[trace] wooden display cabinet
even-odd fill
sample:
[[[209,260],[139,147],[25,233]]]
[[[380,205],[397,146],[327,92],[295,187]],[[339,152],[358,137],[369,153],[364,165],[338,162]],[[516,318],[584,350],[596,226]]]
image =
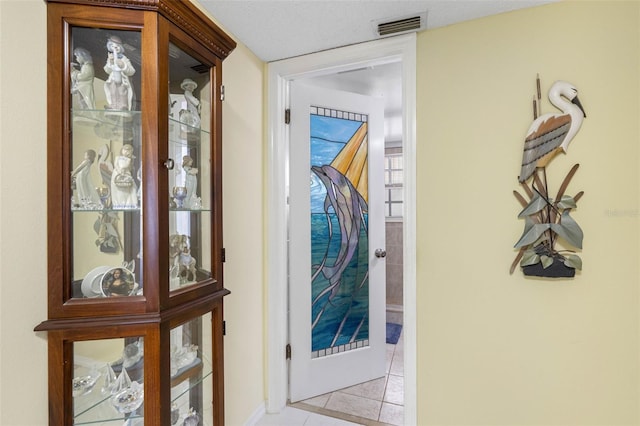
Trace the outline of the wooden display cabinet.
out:
[[[49,425],[223,425],[223,297],[229,293],[223,286],[221,143],[222,62],[235,47],[235,43],[190,2],[169,0],[48,0],[48,319],[35,328],[47,332],[49,355]]]

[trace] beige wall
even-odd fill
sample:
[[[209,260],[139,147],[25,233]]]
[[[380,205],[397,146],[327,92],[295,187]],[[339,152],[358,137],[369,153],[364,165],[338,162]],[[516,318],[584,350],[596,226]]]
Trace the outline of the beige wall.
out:
[[[265,349],[264,335],[263,260],[264,213],[263,194],[264,159],[263,146],[263,77],[266,65],[237,40],[238,46],[224,62],[223,71],[223,80],[225,87],[225,100],[223,107],[223,198],[224,245],[226,249],[226,261],[224,271],[224,285],[232,293],[225,298],[225,315],[227,335],[225,339],[225,420],[227,425],[242,425],[265,402],[265,373],[264,369]]]
[[[635,2],[566,2],[488,18],[423,33],[418,36],[417,148],[418,178],[417,290],[418,322],[418,418],[421,425],[618,425],[639,423],[638,204],[640,3]],[[566,155],[553,161],[547,169],[554,188],[575,162],[581,165],[568,192],[586,191],[573,216],[584,230],[583,271],[575,279],[556,281],[524,278],[521,272],[507,272],[516,253],[512,247],[522,233],[523,223],[516,218],[520,208],[512,194],[517,185],[523,138],[532,118],[531,105],[536,73],[540,73],[544,92],[555,79],[567,79],[577,86],[588,117]],[[542,112],[554,110],[545,99]]]
[[[239,46],[224,63],[224,80],[226,91],[223,126],[224,226],[224,237],[227,259],[225,266],[225,285],[232,293],[225,300],[225,318],[227,322],[227,335],[225,339],[225,368],[226,422],[230,425],[242,425],[265,400],[264,368],[265,350],[264,342],[263,257],[264,213],[263,200],[263,148],[262,115],[263,107],[262,92],[264,64],[243,46]]]
[[[0,2],[0,203],[0,425],[41,426],[47,424],[47,352],[46,335],[33,333],[33,328],[46,318],[46,246],[47,240],[46,223],[46,8],[43,1],[4,1]]]

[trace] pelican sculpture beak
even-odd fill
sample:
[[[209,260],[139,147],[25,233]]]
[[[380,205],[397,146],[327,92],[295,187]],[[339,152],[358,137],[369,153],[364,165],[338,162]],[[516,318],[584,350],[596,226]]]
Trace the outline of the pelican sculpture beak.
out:
[[[575,96],[571,102],[579,107],[581,111],[582,111],[585,118],[586,118],[586,114],[582,105],[581,104],[581,103],[577,96]]]

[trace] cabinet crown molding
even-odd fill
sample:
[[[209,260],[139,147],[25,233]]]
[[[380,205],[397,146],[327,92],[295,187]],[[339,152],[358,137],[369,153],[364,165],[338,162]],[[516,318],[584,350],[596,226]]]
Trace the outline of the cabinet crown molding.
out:
[[[163,0],[44,0],[48,3],[59,3],[85,5],[99,6],[154,11],[159,13],[167,19],[179,26],[201,42],[217,56],[223,60],[236,48],[236,42],[229,36],[199,9],[189,1]]]

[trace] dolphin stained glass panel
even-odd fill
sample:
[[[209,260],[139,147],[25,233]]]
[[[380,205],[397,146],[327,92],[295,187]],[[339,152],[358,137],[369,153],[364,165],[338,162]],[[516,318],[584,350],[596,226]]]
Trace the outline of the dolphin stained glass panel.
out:
[[[368,346],[369,330],[368,229],[368,119],[367,115],[311,106],[310,116],[311,198],[311,237],[312,357],[319,357],[359,347]]]

